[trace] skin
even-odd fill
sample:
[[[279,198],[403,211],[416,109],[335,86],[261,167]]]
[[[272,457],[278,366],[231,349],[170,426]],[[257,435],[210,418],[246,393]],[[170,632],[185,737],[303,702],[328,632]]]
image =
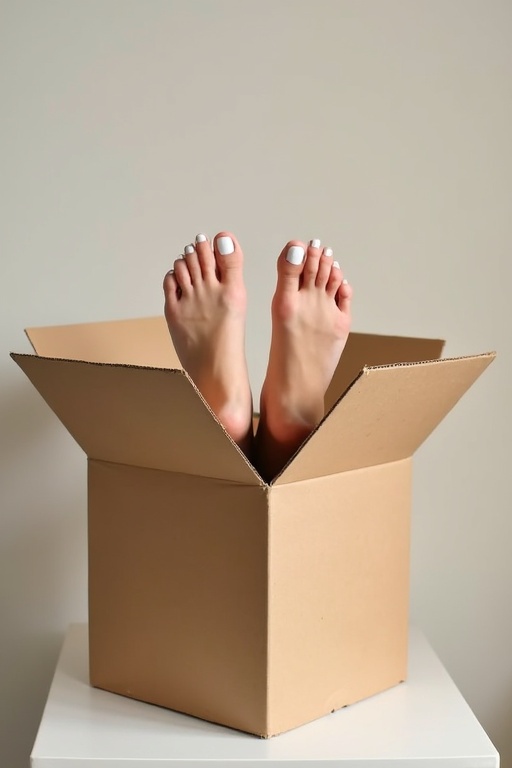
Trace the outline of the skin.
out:
[[[245,354],[246,291],[243,279],[243,253],[234,235],[229,232],[219,232],[211,243],[200,236],[186,248],[184,257],[176,260],[173,268],[164,279],[165,315],[174,345],[181,362],[225,429],[267,480],[273,479],[324,416],[324,395],[340,358],[350,330],[352,291],[329,249],[322,249],[318,241],[306,245],[300,241],[290,241],[279,255],[277,266],[277,285],[272,304],[272,337],[267,371],[260,398],[260,419],[255,440],[252,427],[252,400]],[[286,256],[293,245],[302,249],[304,257],[300,264],[290,263]],[[220,247],[229,237],[233,245],[233,253],[223,254]]]
[[[291,457],[324,416],[324,396],[340,358],[349,333],[351,321],[350,308],[352,292],[339,267],[335,266],[329,250],[293,240],[288,243],[279,256],[277,268],[278,276],[276,289],[272,303],[272,335],[268,366],[260,401],[261,416],[257,437],[257,452],[259,464],[265,477],[273,477]],[[306,253],[301,265],[290,264],[285,257],[290,246],[301,246]]]
[[[174,262],[173,272],[167,274],[164,281],[165,315],[175,348],[182,364],[230,436],[249,457],[252,453],[252,400],[245,354],[246,292],[243,277],[243,253],[234,235],[222,231],[214,238],[213,247],[208,240],[195,243],[192,251]],[[221,255],[217,246],[219,238],[228,236],[235,246],[233,254]]]

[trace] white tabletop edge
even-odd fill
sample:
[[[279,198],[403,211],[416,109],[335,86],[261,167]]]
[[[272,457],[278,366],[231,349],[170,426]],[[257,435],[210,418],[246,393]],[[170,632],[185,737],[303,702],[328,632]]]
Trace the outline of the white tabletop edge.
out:
[[[410,631],[409,666],[408,681],[390,690],[279,736],[265,740],[191,717],[92,688],[88,682],[88,628],[86,624],[73,624],[66,635],[31,756],[31,768],[194,768],[211,764],[250,768],[262,766],[296,768],[323,764],[340,765],[344,768],[499,768],[499,754],[421,632],[413,627]]]

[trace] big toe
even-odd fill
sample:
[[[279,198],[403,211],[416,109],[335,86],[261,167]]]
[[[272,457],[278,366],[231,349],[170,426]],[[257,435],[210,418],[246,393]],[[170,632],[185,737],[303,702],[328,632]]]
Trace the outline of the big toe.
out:
[[[278,289],[291,290],[299,290],[300,280],[304,267],[304,261],[306,250],[304,243],[296,240],[288,242],[280,254],[278,261]]]
[[[235,281],[240,279],[242,275],[243,261],[243,252],[237,240],[233,234],[229,232],[219,232],[214,239],[214,250],[215,258],[221,281],[222,282]]]

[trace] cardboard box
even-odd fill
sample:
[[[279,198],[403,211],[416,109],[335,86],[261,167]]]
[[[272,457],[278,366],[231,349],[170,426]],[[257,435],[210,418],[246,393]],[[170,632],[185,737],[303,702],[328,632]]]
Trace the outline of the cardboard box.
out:
[[[163,318],[138,320],[28,330],[36,355],[12,355],[88,456],[89,532],[90,677],[92,685],[266,737],[283,732],[399,683],[406,679],[409,587],[409,539],[411,492],[411,456],[493,359],[494,353],[440,361],[443,341],[353,334],[326,397],[327,416],[279,475],[267,485],[223,429],[177,360]]]

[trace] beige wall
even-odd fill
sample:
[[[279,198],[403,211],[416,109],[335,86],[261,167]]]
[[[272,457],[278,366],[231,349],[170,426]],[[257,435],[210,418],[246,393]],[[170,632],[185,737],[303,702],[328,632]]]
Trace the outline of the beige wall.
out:
[[[26,766],[62,636],[69,622],[86,618],[85,458],[6,353],[28,350],[23,326],[157,314],[161,309],[161,276],[195,233],[232,229],[245,245],[250,296],[248,354],[254,389],[259,391],[265,367],[276,254],[289,237],[320,238],[334,248],[356,290],[355,326],[359,330],[447,337],[449,355],[497,349],[500,357],[416,456],[413,525],[412,618],[423,628],[502,755],[505,767],[512,767],[512,517],[510,486],[511,270],[512,3],[501,0],[237,0],[1,0],[0,9],[1,200],[0,205],[1,370],[0,703],[0,764],[14,768]]]

